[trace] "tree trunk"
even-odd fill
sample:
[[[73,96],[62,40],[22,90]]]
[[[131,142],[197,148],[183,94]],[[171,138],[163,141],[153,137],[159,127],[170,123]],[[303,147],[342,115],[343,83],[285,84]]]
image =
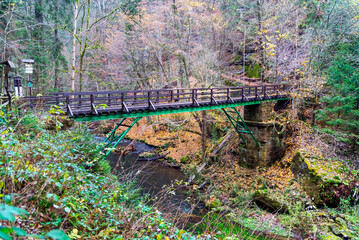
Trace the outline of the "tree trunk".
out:
[[[77,26],[78,8],[78,1],[75,1],[74,6],[74,20],[73,25],[74,23],[73,32],[73,37],[72,56],[72,63],[71,80],[71,91],[74,92],[75,92],[75,79],[76,61],[76,42]]]
[[[201,134],[202,150],[202,160],[206,159],[205,158],[206,146],[206,138],[207,132],[206,134],[207,126],[207,115],[206,111],[202,111],[202,119]]]
[[[58,35],[58,30],[59,18],[58,14],[59,8],[59,1],[55,1],[54,12],[55,10],[55,20],[54,37],[54,41],[56,45],[55,48],[56,48],[55,59],[54,79],[54,87],[55,91],[58,91],[59,86],[58,82],[59,68],[59,61],[58,59],[60,54],[60,46],[57,45],[60,43]]]
[[[35,9],[34,14],[35,12],[35,18],[36,22],[40,24],[35,31],[35,39],[40,42],[40,44],[38,48],[39,52],[43,52],[44,48],[44,39],[43,30],[44,32],[43,23],[43,4],[42,0],[36,0],[35,3]],[[42,71],[38,66],[37,79],[37,92],[40,93],[40,91],[44,92],[45,83],[41,81],[44,81],[44,78],[40,75],[42,75]],[[42,66],[46,65],[46,62],[44,61],[40,57],[40,64],[38,65]]]

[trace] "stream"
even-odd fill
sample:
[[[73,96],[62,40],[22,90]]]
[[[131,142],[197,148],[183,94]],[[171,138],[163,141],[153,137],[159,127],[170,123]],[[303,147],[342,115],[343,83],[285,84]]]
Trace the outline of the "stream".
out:
[[[150,204],[155,206],[166,215],[173,217],[178,220],[177,225],[186,228],[202,220],[202,217],[207,211],[203,203],[199,202],[195,199],[186,194],[184,184],[187,180],[179,168],[173,168],[156,161],[146,161],[138,160],[140,153],[152,151],[156,149],[144,143],[135,141],[133,144],[133,150],[122,157],[117,172],[121,174],[126,173],[124,174],[134,175],[137,182],[136,187],[141,187],[141,195],[148,197]],[[118,153],[113,152],[108,157],[111,167],[114,168],[121,155]],[[129,145],[132,142],[128,140],[124,140],[118,145],[123,148]]]

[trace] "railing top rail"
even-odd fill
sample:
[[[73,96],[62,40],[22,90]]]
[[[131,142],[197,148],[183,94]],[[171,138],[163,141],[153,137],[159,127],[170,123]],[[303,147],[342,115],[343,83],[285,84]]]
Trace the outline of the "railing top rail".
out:
[[[107,91],[79,92],[66,92],[52,93],[50,96],[56,97],[61,96],[70,96],[83,95],[87,95],[112,94],[141,93],[155,92],[166,91],[181,91],[206,90],[210,91],[211,89],[214,90],[222,90],[226,89],[233,90],[237,90],[245,88],[265,87],[282,86],[291,86],[288,84],[264,84],[260,85],[251,86],[235,87],[225,87],[205,88],[186,88],[166,89],[167,88],[159,89],[153,89],[133,90],[129,90]]]

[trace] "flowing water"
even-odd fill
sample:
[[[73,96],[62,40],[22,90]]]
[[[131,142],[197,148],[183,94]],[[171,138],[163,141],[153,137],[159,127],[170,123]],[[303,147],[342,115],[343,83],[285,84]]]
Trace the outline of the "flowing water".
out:
[[[119,161],[118,172],[127,174],[134,175],[137,181],[137,187],[141,187],[141,193],[150,199],[150,203],[155,205],[161,211],[166,214],[169,214],[180,219],[178,222],[179,225],[185,225],[188,223],[195,223],[201,220],[200,216],[206,213],[206,210],[203,203],[199,202],[194,198],[185,193],[186,189],[185,185],[186,177],[178,168],[169,167],[159,162],[153,161],[143,161],[138,159],[140,153],[153,151],[155,148],[147,145],[141,142],[133,142],[134,150],[131,152],[123,156],[123,159],[118,159],[122,156],[117,153],[111,153],[108,157],[111,166],[114,168]],[[130,144],[130,141],[125,140],[120,143],[120,147],[125,147]]]

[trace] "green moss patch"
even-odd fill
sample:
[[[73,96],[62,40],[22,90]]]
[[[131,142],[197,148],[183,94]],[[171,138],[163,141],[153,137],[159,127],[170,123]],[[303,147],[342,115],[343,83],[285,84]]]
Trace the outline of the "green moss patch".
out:
[[[330,207],[337,207],[340,201],[340,198],[347,198],[351,196],[356,185],[356,181],[344,164],[336,160],[324,159],[313,155],[313,153],[307,153],[303,150],[299,150],[294,156],[292,160],[291,169],[297,180],[306,192],[312,199],[315,204],[319,207],[327,206]]]

